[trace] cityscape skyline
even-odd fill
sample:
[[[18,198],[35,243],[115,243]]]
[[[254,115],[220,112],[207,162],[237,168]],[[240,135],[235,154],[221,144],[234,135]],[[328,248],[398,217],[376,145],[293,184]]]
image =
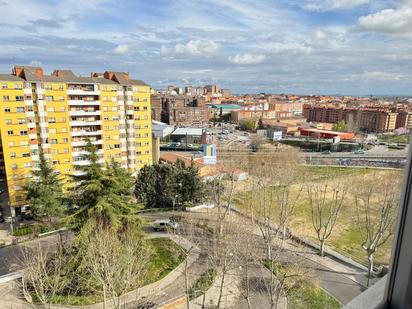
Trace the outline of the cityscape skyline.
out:
[[[204,1],[194,3],[182,0],[171,3],[159,0],[148,3],[120,2],[94,0],[86,3],[75,0],[37,2],[26,0],[22,2],[1,1],[0,6],[3,13],[0,19],[0,28],[4,34],[1,40],[3,48],[0,52],[0,72],[10,72],[13,64],[40,65],[49,73],[56,68],[71,68],[77,74],[88,77],[91,72],[107,68],[118,71],[127,71],[150,84],[153,88],[163,88],[170,84],[193,85],[218,84],[234,93],[275,93],[361,95],[409,95],[412,78],[410,61],[412,57],[409,52],[412,42],[412,0],[391,1],[347,0],[308,0],[293,4],[282,0],[275,4],[262,1]]]

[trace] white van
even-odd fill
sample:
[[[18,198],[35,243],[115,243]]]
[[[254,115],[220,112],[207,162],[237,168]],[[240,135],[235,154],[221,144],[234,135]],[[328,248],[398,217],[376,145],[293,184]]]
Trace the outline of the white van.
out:
[[[178,228],[178,224],[175,222],[169,219],[158,219],[153,222],[152,226],[155,231],[165,231],[168,229],[172,229],[174,230]]]

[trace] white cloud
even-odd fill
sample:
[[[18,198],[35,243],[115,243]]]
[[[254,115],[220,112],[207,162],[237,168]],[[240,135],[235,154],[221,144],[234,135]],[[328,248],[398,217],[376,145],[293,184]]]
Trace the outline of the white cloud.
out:
[[[357,74],[352,74],[344,80],[349,81],[359,80],[366,81],[364,80],[371,81],[369,80],[378,81],[399,81],[403,80],[407,78],[404,73],[393,72],[375,71],[365,71],[365,72]]]
[[[129,46],[126,44],[121,44],[119,45],[115,48],[113,49],[113,53],[120,55],[122,55],[126,54],[129,50]]]
[[[305,42],[296,42],[293,41],[289,42],[270,42],[262,44],[261,47],[265,49],[268,53],[272,53],[277,54],[288,52],[287,53],[295,55],[308,55],[312,53],[312,46]]]
[[[211,56],[219,50],[220,46],[216,42],[209,40],[191,40],[184,44],[180,43],[171,48],[163,46],[161,48],[161,54],[166,55],[176,54],[177,55],[205,56]]]
[[[235,64],[246,65],[258,64],[263,62],[266,58],[266,56],[262,54],[256,54],[247,53],[243,54],[237,54],[234,56],[229,56],[228,60],[231,62]]]
[[[412,34],[412,6],[411,8],[412,0],[403,6],[396,9],[385,9],[373,14],[368,15],[360,17],[358,21],[360,26],[364,29],[370,31],[379,32],[387,34],[402,35],[407,35]]]
[[[325,11],[342,10],[346,10],[351,9],[357,6],[367,4],[371,1],[369,0],[312,0],[303,5],[303,9],[310,11]]]

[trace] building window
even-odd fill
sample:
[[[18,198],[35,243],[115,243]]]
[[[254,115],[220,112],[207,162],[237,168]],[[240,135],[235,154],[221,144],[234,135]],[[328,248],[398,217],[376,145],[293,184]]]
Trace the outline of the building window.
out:
[[[103,111],[108,111],[108,107],[106,106],[104,106],[103,109]]]
[[[7,89],[8,88],[7,83],[3,83],[2,85],[2,89]]]
[[[27,162],[25,163],[24,164],[25,169],[26,168],[30,168],[32,166],[31,163]]]
[[[14,134],[13,130],[10,130],[6,132],[9,134],[7,135],[12,136]]]
[[[62,123],[65,123],[66,122],[66,118],[64,117],[62,117],[61,120]]]
[[[10,147],[14,147],[15,145],[15,143],[13,142],[9,142],[8,145]]]
[[[60,84],[59,83],[58,89],[61,90],[59,91],[64,90],[64,85]]]
[[[54,112],[54,107],[47,107],[47,112]]]
[[[24,97],[22,96],[16,96],[15,99],[15,101],[24,101]]]
[[[24,153],[23,152],[22,157],[28,158],[26,157],[30,157],[30,153],[28,152]]]
[[[63,138],[63,143],[68,143],[68,138]]]
[[[64,112],[65,111],[65,107],[60,107],[59,110],[60,112]]]
[[[18,83],[14,84],[14,89],[19,90],[20,90],[24,87],[23,86],[21,83]]]
[[[114,148],[120,148],[120,144],[114,144]]]
[[[48,102],[53,101],[53,96],[46,96],[46,101],[50,101]]]
[[[50,118],[48,118],[48,123],[56,123],[56,119],[52,117]]]
[[[148,110],[148,107],[146,106],[143,107],[144,110]]]
[[[113,102],[117,102],[117,97],[111,97],[111,101]]]
[[[134,98],[133,99],[134,102],[139,102],[139,98],[136,97]]]
[[[51,139],[51,144],[57,144],[57,139]]]
[[[134,110],[136,111],[139,111],[140,109],[140,107],[138,106],[134,106]]]
[[[3,96],[3,100],[4,102],[8,102],[9,100],[9,96]]]
[[[63,133],[67,133],[67,128],[62,128],[61,131]]]
[[[52,85],[50,84],[45,84],[44,89],[47,90],[52,90]]]
[[[16,170],[18,167],[18,165],[16,164],[12,164],[11,167],[12,170]]]
[[[103,101],[107,101],[108,99],[108,97],[107,96],[103,96],[102,99]]]
[[[108,116],[104,116],[104,120],[109,120],[109,117]]]
[[[4,110],[4,112],[11,112],[10,107],[5,107]]]
[[[26,124],[26,119],[24,118],[20,118],[19,120],[18,118],[18,123],[21,124]]]
[[[65,100],[64,96],[60,96],[58,97],[59,101],[64,101]]]
[[[24,113],[25,112],[25,108],[23,107],[17,107],[16,110],[16,112],[20,113]]]
[[[50,128],[49,131],[49,133],[55,134],[56,132],[56,128]]]
[[[16,158],[16,153],[12,152],[11,154],[10,152],[10,158]]]
[[[69,154],[69,148],[64,148],[64,151],[63,152],[67,154],[68,152]]]
[[[12,125],[12,120],[11,119],[7,119],[6,122],[6,124],[10,125],[11,123]]]
[[[110,109],[114,112],[117,112],[118,108],[117,110],[117,107],[112,107],[112,109]]]
[[[19,132],[21,133],[20,134],[21,136],[28,135],[28,131],[24,130],[23,130]]]

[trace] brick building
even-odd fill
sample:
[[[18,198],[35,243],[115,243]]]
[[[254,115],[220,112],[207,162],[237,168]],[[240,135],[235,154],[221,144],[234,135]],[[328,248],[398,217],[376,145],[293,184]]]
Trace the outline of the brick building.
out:
[[[347,125],[349,131],[354,131],[358,129],[367,132],[390,132],[397,128],[397,120],[398,112],[387,109],[366,107],[352,108],[342,106],[318,105],[305,104],[303,107],[303,115],[307,120],[309,122],[315,122],[336,123],[343,120]],[[409,116],[402,116],[406,119]],[[402,122],[399,118],[399,124]],[[406,123],[405,119],[402,123]]]
[[[198,124],[200,125],[207,122],[212,118],[214,113],[213,110],[208,108],[205,103],[205,99],[201,97],[169,96],[152,96],[153,103],[152,106],[152,119],[166,123],[170,125],[187,125]]]

